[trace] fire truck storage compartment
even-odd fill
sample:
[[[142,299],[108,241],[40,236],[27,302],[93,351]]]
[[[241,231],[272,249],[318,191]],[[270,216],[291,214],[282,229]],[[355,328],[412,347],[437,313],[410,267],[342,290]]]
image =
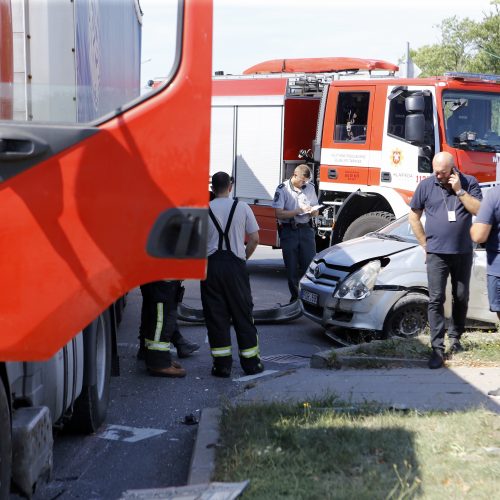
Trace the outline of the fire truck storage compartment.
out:
[[[285,163],[294,161],[298,164],[305,162],[299,158],[298,154],[301,149],[311,149],[315,138],[319,111],[320,98],[287,98],[285,102],[284,133],[284,151],[283,158]],[[292,172],[285,171],[285,177],[289,177]]]
[[[301,98],[290,98],[285,100],[284,108],[280,105],[213,105],[212,110],[211,162],[210,174],[223,171],[235,176],[235,196],[251,201],[272,202],[276,186],[285,178],[289,177],[296,165],[303,162],[298,156],[299,150],[311,148],[316,131],[319,103],[319,99]]]
[[[223,171],[231,175],[233,174],[234,152],[234,132],[235,110],[235,106],[212,106],[211,121],[211,139],[210,162],[210,176],[219,171]]]
[[[212,111],[211,174],[221,170],[235,174],[235,188],[234,195],[245,200],[255,200],[272,201],[276,187],[281,181],[282,135],[281,137],[283,106],[213,106]],[[231,123],[231,111],[234,117]]]
[[[238,117],[236,135],[236,197],[263,200],[272,200],[276,187],[281,181],[281,162],[282,152],[281,148],[282,140],[281,134],[283,115],[283,106],[271,106],[247,107],[239,106],[237,110]]]

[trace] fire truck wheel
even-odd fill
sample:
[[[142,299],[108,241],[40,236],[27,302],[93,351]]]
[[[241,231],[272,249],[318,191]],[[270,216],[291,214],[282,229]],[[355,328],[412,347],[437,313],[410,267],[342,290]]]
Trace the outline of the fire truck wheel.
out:
[[[0,499],[8,499],[10,490],[12,455],[11,432],[9,405],[3,382],[0,379]]]
[[[384,327],[384,333],[386,337],[392,337],[396,336],[406,338],[412,337],[424,333],[428,325],[428,316],[427,312],[428,298],[426,295],[419,293],[409,293],[403,297],[395,304],[385,320]]]
[[[376,212],[371,212],[361,216],[352,222],[347,229],[342,240],[344,241],[358,237],[379,229],[395,219],[394,215],[392,213],[381,211]]]
[[[84,383],[81,394],[75,402],[73,415],[69,424],[71,430],[83,433],[91,433],[96,432],[105,419],[109,401],[109,390],[111,371],[111,356],[112,352],[111,337],[111,324],[109,312],[105,311],[84,330],[84,354],[85,360]],[[85,335],[89,336],[85,340]]]

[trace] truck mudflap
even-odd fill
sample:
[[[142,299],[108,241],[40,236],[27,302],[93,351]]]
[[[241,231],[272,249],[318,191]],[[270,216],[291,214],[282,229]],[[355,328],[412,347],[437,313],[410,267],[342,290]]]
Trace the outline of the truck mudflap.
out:
[[[278,304],[278,305],[271,308],[254,310],[253,314],[255,324],[272,324],[285,323],[299,318],[302,314],[299,302],[296,301],[289,304],[283,305]],[[203,310],[190,307],[182,303],[178,304],[178,319],[186,322],[195,323],[204,323],[204,319]]]

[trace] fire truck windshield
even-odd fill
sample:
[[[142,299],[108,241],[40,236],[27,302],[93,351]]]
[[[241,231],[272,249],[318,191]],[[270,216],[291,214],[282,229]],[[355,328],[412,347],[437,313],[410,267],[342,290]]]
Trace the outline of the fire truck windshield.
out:
[[[456,148],[472,151],[500,152],[500,94],[479,92],[445,91],[443,95],[443,111],[445,119],[446,140],[449,145]]]

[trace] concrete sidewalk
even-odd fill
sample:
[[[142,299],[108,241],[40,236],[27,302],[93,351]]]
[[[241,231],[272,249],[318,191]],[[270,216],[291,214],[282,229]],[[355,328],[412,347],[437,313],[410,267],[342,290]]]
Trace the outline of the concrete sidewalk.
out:
[[[283,401],[294,402],[307,402],[331,396],[335,396],[344,401],[355,403],[364,402],[377,402],[384,406],[397,409],[414,409],[423,411],[436,410],[459,411],[474,407],[483,407],[500,414],[500,397],[488,396],[488,392],[500,388],[500,367],[449,367],[436,370],[425,368],[370,369],[360,370],[355,369],[323,370],[303,368],[286,372],[281,372],[242,383],[242,393],[233,401],[237,404],[259,403]],[[188,484],[210,482],[218,439],[218,425],[220,409],[206,409],[202,412],[195,449],[193,453]]]
[[[374,401],[390,407],[415,409],[424,411],[431,410],[460,410],[472,407],[483,406],[500,414],[500,398],[488,396],[488,391],[496,389],[500,386],[500,368],[489,368],[454,367],[430,371],[428,368],[411,368],[356,370],[352,369],[330,370],[318,370],[310,368],[302,368],[287,375],[255,381],[255,386],[244,391],[236,400],[241,403],[252,402],[292,401],[305,402],[334,395],[342,400],[355,403],[369,401]]]

